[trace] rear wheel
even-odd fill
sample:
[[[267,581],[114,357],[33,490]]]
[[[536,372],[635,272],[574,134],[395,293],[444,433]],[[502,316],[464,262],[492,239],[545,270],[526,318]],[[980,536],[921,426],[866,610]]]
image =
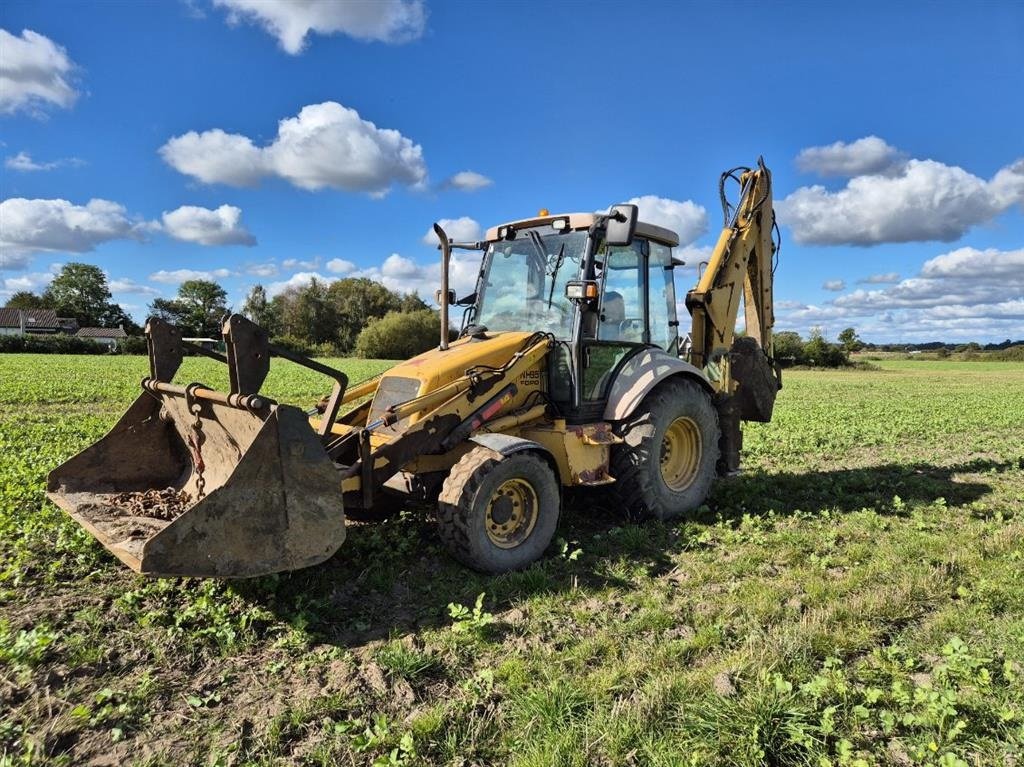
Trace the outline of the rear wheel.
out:
[[[438,502],[439,534],[452,555],[474,569],[490,573],[499,573],[526,567],[541,556],[551,541],[557,526],[560,507],[560,498],[558,482],[549,464],[536,454],[524,451],[505,456],[484,446],[472,448],[453,468],[443,486]]]
[[[715,479],[719,434],[717,413],[708,394],[695,382],[682,379],[669,379],[651,391],[630,418],[621,425],[620,432],[626,442],[615,447],[612,454],[612,472],[617,481],[613,486],[619,500],[633,517],[652,517],[665,520],[680,516],[700,506],[706,498]]]

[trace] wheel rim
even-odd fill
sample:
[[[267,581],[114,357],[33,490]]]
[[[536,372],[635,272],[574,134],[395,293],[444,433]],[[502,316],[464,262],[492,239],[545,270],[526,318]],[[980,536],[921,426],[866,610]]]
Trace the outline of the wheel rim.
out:
[[[504,549],[514,548],[527,539],[535,527],[538,514],[539,502],[537,494],[533,487],[526,479],[513,478],[505,481],[496,488],[487,506],[485,524],[488,537],[493,544]]]
[[[687,489],[696,479],[699,471],[702,444],[700,430],[692,419],[684,416],[677,419],[670,424],[662,440],[660,467],[663,480],[670,490],[680,492]]]

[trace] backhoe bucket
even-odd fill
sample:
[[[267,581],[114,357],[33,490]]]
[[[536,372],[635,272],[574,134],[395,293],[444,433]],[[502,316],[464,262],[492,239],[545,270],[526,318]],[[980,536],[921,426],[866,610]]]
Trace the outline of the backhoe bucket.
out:
[[[341,484],[338,471],[302,409],[275,403],[260,395],[222,394],[196,384],[182,388],[150,377],[143,381],[143,392],[108,434],[49,474],[46,495],[92,533],[105,547],[136,572],[159,576],[248,577],[311,566],[327,559],[338,549],[345,537]]]

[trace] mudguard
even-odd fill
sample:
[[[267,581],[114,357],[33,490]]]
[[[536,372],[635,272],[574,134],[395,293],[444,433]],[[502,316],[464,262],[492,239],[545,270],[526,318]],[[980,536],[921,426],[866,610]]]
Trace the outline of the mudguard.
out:
[[[612,384],[604,414],[605,421],[618,421],[626,418],[634,411],[650,390],[663,381],[672,376],[682,376],[698,381],[710,394],[714,394],[714,388],[704,372],[693,365],[669,354],[661,349],[654,348],[644,350],[630,358],[619,371]]]

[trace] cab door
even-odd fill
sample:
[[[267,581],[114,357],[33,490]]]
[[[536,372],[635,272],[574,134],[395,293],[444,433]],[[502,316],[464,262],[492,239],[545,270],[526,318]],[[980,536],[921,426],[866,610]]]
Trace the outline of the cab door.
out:
[[[629,246],[601,248],[596,256],[595,267],[599,269],[599,277],[602,287],[596,322],[581,338],[580,411],[578,415],[581,420],[594,420],[602,417],[610,386],[619,368],[634,354],[645,348],[648,341],[646,255],[649,250],[649,241],[638,237]]]

